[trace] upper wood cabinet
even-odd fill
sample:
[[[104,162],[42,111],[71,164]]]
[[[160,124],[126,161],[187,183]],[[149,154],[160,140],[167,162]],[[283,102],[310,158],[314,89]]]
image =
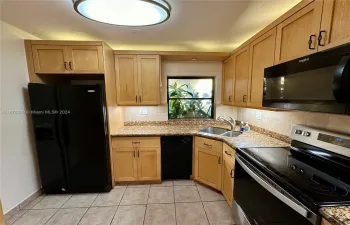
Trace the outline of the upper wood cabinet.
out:
[[[44,45],[32,45],[33,58],[34,62],[34,67],[35,73],[39,73],[48,74],[52,73],[57,74],[62,74],[69,73],[68,64],[69,60],[67,55],[66,46]]]
[[[234,58],[232,55],[230,58],[223,62],[223,68],[222,91],[222,103],[228,105],[232,105],[234,100],[233,96],[234,76]]]
[[[79,45],[75,46],[67,45],[41,45],[34,44],[32,47],[34,66],[35,73],[42,74],[104,74],[103,55],[103,51],[102,46],[89,46]]]
[[[79,74],[80,73],[85,74],[104,73],[103,58],[103,51],[102,46],[67,46],[67,52],[69,59],[69,68],[71,71],[71,73]]]
[[[277,36],[276,41],[275,62],[280,63],[310,54],[317,52],[318,42],[317,38],[320,28],[323,1],[316,0],[311,3],[278,25],[277,26]]]
[[[250,55],[249,49],[249,45],[240,50],[236,53],[234,55],[234,75],[235,79],[234,92],[234,105],[239,106],[246,106],[247,104],[248,89],[249,75],[249,59],[250,61],[249,53]]]
[[[350,0],[325,0],[324,2],[322,16],[321,30],[319,33],[319,43],[318,50],[324,50],[330,48],[350,42]]]
[[[160,57],[153,55],[137,55],[138,65],[138,86],[139,104],[146,105],[156,105],[160,104]]]
[[[276,27],[255,40],[250,44],[250,59],[249,74],[248,93],[248,97],[247,106],[258,107],[262,107],[263,92],[264,78],[264,69],[274,65],[275,42],[276,40]]]
[[[117,105],[160,105],[160,56],[156,55],[115,55],[116,84],[117,92]]]

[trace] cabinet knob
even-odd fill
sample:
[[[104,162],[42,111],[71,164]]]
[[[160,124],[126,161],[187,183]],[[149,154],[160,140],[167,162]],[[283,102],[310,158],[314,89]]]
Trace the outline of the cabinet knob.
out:
[[[233,175],[234,170],[232,168],[230,172],[230,177],[233,178],[234,178],[234,173]]]
[[[246,102],[246,99],[247,95],[243,95],[243,102]]]
[[[219,157],[218,160],[218,164],[221,164],[221,157]]]
[[[136,95],[135,100],[137,103],[138,101],[138,99]]]
[[[139,97],[139,101],[141,104],[142,100],[141,96],[139,96]]]
[[[70,71],[71,70],[73,70],[72,62],[69,62]]]
[[[66,70],[68,70],[67,63],[68,62],[64,62],[65,71]]]
[[[229,96],[229,102],[231,102],[231,96]]]
[[[230,156],[231,156],[233,155],[228,152],[229,151],[224,151],[226,152],[224,153]]]

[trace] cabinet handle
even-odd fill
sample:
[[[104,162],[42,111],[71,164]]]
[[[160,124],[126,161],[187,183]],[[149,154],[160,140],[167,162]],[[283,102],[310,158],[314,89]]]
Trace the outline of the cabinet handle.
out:
[[[138,101],[138,99],[136,95],[135,100],[137,103]]]
[[[132,142],[132,144],[140,144],[140,142]]]
[[[139,97],[139,101],[141,104],[142,100],[141,96],[139,96]]]
[[[226,152],[224,153],[230,156],[231,156],[233,155],[228,152],[229,151],[224,151]]]
[[[67,63],[68,62],[64,62],[65,71],[66,70],[68,70]]]
[[[308,42],[309,48],[310,50],[314,50],[315,48],[316,47],[312,47],[313,40],[312,39],[313,37],[316,38],[316,35],[310,35],[309,41]]]
[[[231,96],[229,96],[229,102],[231,102]]]
[[[233,178],[234,178],[233,170],[234,171],[232,168],[230,172],[230,177]]]
[[[140,156],[140,155],[139,151],[137,151],[138,159]]]
[[[246,95],[243,95],[243,102],[246,102]]]
[[[70,71],[71,70],[73,70],[72,66],[72,62],[69,62]]]
[[[212,147],[212,145],[205,143],[203,144],[208,147]]]
[[[321,42],[323,38],[322,34],[324,34],[322,33],[326,34],[326,31],[325,30],[321,30],[319,33],[318,41],[318,45],[321,46],[325,46],[325,44],[321,44]]]
[[[136,154],[134,150],[133,152],[133,156],[135,159]]]
[[[218,160],[218,164],[221,164],[221,157],[219,157]]]

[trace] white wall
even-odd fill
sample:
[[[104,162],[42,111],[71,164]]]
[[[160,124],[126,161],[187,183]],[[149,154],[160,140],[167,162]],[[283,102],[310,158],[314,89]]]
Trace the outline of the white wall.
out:
[[[31,120],[31,116],[20,112],[29,109],[28,97],[26,88],[29,81],[26,60],[24,45],[24,39],[38,39],[29,34],[6,23],[0,21],[1,25],[1,110],[1,167],[0,171],[1,175],[1,188],[0,190],[3,209],[5,213],[20,203],[40,188],[36,157],[35,153]],[[18,110],[19,114],[9,114],[5,112],[8,110]]]
[[[244,108],[238,108],[238,119],[249,123],[253,125],[285,135],[289,136],[293,124],[301,124],[342,133],[350,135],[350,116],[346,116],[330,114],[307,112],[278,112],[261,110]],[[262,119],[257,121],[256,117],[256,113],[259,112],[262,114]]]
[[[221,115],[223,116],[230,115],[237,118],[237,111],[235,108],[222,105],[221,102],[221,94],[222,72],[222,62],[185,62],[167,61],[163,61],[162,64],[162,78],[161,101],[161,106],[141,107],[136,106],[132,107],[123,107],[124,109],[125,121],[166,121],[168,116],[167,99],[167,86],[166,88],[167,80],[167,76],[215,76],[215,95],[216,111],[216,115]],[[148,112],[148,115],[140,115],[140,108],[147,108]]]

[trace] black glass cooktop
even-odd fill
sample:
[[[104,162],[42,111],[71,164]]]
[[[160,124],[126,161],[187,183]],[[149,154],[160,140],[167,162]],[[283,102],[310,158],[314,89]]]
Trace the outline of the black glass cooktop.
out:
[[[297,141],[292,141],[292,147],[272,148],[247,148],[239,150],[246,158],[261,168],[276,180],[287,185],[292,192],[291,194],[303,201],[319,207],[323,206],[340,205],[350,205],[350,160],[346,157],[317,148]]]

